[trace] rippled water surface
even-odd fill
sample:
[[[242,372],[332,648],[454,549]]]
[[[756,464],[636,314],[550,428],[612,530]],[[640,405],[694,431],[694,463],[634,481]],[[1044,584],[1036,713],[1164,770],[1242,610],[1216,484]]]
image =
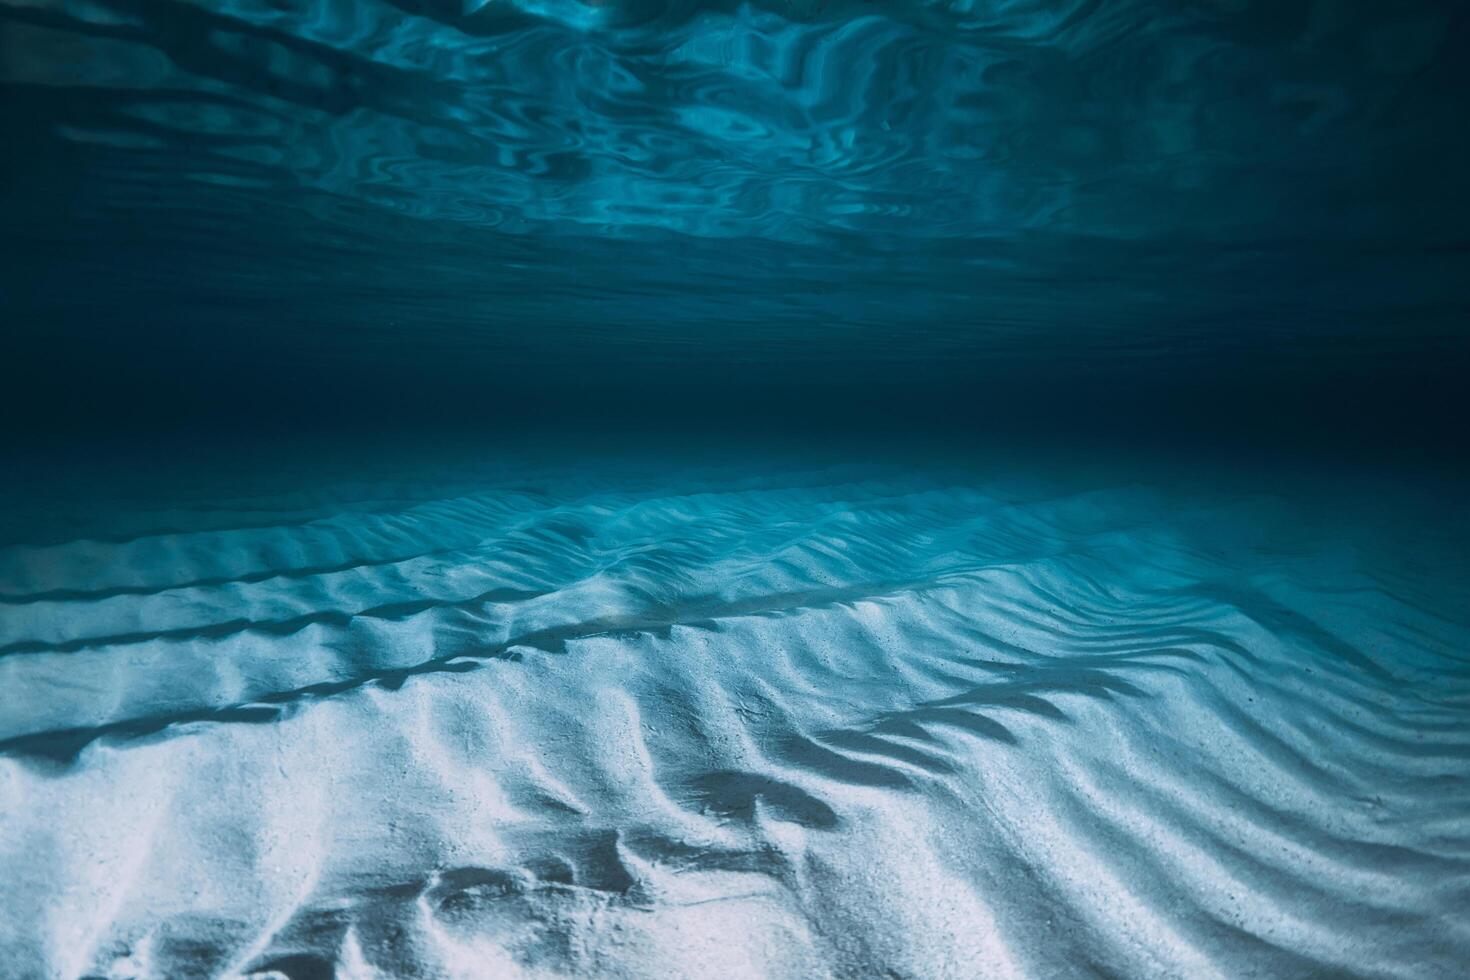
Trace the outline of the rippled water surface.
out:
[[[424,389],[480,406],[489,386],[525,402],[561,378],[605,386],[610,364],[656,383],[730,384],[716,365],[738,364],[785,387],[846,381],[904,387],[905,398],[954,388],[965,398],[1039,374],[1053,399],[1085,386],[1106,391],[1247,384],[1290,394],[1334,376],[1385,373],[1396,393],[1418,394],[1416,376],[1465,366],[1467,170],[1465,5],[1434,0],[1382,4],[1323,0],[967,0],[963,2],[452,0],[219,0],[5,0],[0,5],[0,109],[12,143],[3,190],[12,253],[4,273],[24,349],[108,410],[139,407],[138,377],[217,409],[223,386],[257,413],[293,401],[319,412],[323,383],[357,403],[419,406]],[[1371,381],[1357,400],[1392,408]],[[161,399],[153,414],[177,417],[178,399]],[[219,364],[247,365],[248,385]]]

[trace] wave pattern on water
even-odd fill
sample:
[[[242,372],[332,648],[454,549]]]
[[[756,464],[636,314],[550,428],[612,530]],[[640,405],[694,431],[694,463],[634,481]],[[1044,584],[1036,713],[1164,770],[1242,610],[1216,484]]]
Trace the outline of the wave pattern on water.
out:
[[[1464,552],[1425,540],[1411,559],[1368,534],[1328,535],[1283,499],[1098,482],[933,480],[886,471],[805,469],[767,478],[591,478],[585,469],[502,480],[208,499],[0,551],[0,648],[3,919],[0,964],[8,975],[540,975],[593,970],[607,975],[1276,976],[1452,977],[1470,956],[1470,836],[1470,630],[1454,583],[1465,581]]]
[[[16,141],[3,202],[15,217],[5,286],[43,355],[63,328],[82,351],[104,346],[88,385],[111,384],[119,359],[136,371],[159,370],[140,348],[163,354],[162,385],[178,386],[223,360],[251,364],[261,376],[354,364],[375,392],[386,364],[426,365],[437,391],[463,362],[473,384],[506,365],[747,363],[766,371],[823,361],[837,375],[874,362],[891,379],[916,362],[992,376],[995,359],[1046,350],[1048,367],[1132,364],[1156,378],[1160,350],[1183,376],[1307,352],[1314,377],[1325,359],[1382,367],[1415,339],[1463,360],[1465,165],[1470,153],[1454,93],[1468,84],[1454,44],[1470,23],[1456,6],[1425,0],[1390,5],[1249,0],[1008,2],[557,0],[191,3],[180,0],[0,0],[0,115]]]
[[[54,109],[56,136],[121,152],[138,167],[174,168],[181,152],[193,161],[182,177],[228,188],[307,186],[390,210],[521,233],[553,225],[605,232],[655,227],[691,235],[808,241],[841,231],[912,238],[987,238],[1042,227],[1124,239],[1202,224],[1222,234],[1299,217],[1298,234],[1380,220],[1353,192],[1365,168],[1397,168],[1402,141],[1430,136],[1441,106],[1410,97],[1435,74],[1454,71],[1441,44],[1457,16],[1440,4],[1410,3],[1397,8],[1248,2],[880,3],[503,0],[486,4],[406,2],[280,4],[251,0],[214,4],[129,0],[8,2],[3,4],[6,82],[68,93]],[[1318,176],[1283,198],[1277,168],[1258,166],[1284,141],[1295,149],[1291,166]]]

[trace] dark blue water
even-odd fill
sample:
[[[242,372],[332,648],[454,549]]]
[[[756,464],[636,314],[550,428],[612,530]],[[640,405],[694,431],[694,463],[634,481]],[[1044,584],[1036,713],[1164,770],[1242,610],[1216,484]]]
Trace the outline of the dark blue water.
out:
[[[1461,418],[1470,417],[1469,5],[1443,1],[1266,0],[670,3],[656,0],[210,0],[0,0],[0,975],[8,977],[1294,977],[1455,978],[1470,971],[1470,509]]]
[[[6,3],[3,20],[5,289],[18,412],[31,424],[136,414],[152,426],[198,417],[430,415],[437,421],[613,411],[666,416],[670,401],[741,424],[752,406],[780,403],[774,414],[966,416],[1070,421],[1103,412],[1156,428],[1166,412],[1223,425],[1377,428],[1393,441],[1442,423],[1466,366],[1467,251],[1466,6],[1456,3],[1251,2],[886,4],[490,3],[105,3]]]

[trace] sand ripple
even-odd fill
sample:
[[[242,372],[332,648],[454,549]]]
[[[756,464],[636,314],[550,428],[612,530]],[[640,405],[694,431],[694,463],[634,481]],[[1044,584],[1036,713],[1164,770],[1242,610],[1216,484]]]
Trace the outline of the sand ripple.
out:
[[[587,972],[632,976],[1458,976],[1470,960],[1470,630],[1462,603],[1463,553],[1407,531],[1352,534],[1273,495],[1086,482],[921,479],[889,472],[790,468],[767,478],[523,473],[510,480],[215,496],[0,551],[0,972],[7,976],[500,976]]]

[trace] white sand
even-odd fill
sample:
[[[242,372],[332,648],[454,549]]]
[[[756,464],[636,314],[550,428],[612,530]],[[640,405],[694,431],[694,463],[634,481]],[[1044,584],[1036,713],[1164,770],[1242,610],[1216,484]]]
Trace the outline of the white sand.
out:
[[[256,498],[155,515],[155,531],[0,550],[0,974],[6,977],[743,976],[1039,977],[1460,976],[1470,961],[1470,636],[1442,551],[1399,534],[1356,539],[1270,496],[998,481],[959,487],[886,473],[784,472],[765,478],[587,476],[425,492]]]

